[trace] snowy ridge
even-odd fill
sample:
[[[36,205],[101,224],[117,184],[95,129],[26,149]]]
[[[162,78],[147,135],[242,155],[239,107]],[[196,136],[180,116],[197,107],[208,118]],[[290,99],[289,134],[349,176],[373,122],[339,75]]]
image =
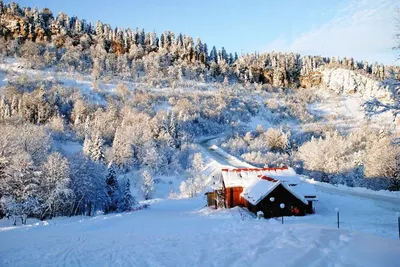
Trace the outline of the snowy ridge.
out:
[[[392,90],[389,85],[370,78],[364,75],[358,73],[352,70],[345,69],[339,68],[329,69],[329,68],[322,71],[322,79],[327,88],[333,91],[338,94],[344,94],[344,95],[357,93],[359,95],[365,100],[369,100],[373,98],[378,99],[384,103],[390,104],[393,103],[393,99]]]

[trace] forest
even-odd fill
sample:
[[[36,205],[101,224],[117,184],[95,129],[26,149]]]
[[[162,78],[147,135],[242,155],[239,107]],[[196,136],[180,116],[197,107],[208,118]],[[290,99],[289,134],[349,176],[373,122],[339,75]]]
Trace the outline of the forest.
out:
[[[265,84],[278,87],[308,87],[319,83],[318,75],[321,68],[334,68],[338,66],[358,71],[381,80],[392,78],[399,79],[400,66],[389,66],[376,63],[358,62],[352,58],[342,58],[300,55],[292,53],[259,53],[245,54],[229,53],[223,48],[210,47],[199,38],[195,39],[182,33],[177,34],[169,31],[158,34],[154,32],[147,32],[143,29],[124,29],[100,22],[89,23],[84,20],[60,12],[56,17],[49,9],[45,8],[39,11],[38,8],[21,7],[16,3],[5,4],[0,0],[0,32],[2,56],[17,56],[25,60],[27,64],[36,69],[52,67],[62,71],[74,71],[91,74],[94,79],[107,76],[117,76],[121,78],[145,82],[155,86],[173,86],[176,82],[185,79],[207,82],[235,82]]]

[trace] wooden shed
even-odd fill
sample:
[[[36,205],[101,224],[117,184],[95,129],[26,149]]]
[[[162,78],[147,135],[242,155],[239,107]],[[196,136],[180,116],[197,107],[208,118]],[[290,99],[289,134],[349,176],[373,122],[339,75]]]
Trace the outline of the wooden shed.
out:
[[[207,196],[207,206],[211,207],[215,206],[215,208],[217,208],[216,193],[215,191],[210,191],[212,192],[208,192],[204,194]]]

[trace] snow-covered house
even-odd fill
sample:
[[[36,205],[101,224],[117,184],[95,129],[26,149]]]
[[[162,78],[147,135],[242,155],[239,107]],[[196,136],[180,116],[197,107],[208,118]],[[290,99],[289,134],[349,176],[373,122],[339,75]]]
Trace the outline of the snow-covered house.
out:
[[[281,168],[266,168],[254,169],[250,168],[232,169],[222,169],[222,175],[221,184],[214,191],[207,194],[208,198],[208,205],[222,206],[227,208],[231,208],[237,206],[246,207],[252,212],[256,213],[261,210],[266,218],[285,215],[286,216],[295,215],[300,216],[309,213],[313,213],[313,201],[317,200],[312,186],[301,183],[298,174],[291,168],[283,167]],[[281,204],[284,204],[284,208],[281,208]]]

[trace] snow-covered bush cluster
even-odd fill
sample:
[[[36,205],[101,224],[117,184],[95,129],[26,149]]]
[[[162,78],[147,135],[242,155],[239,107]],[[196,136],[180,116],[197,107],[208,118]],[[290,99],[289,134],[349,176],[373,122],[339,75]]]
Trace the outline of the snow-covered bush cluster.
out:
[[[277,129],[271,128],[265,131],[260,125],[255,132],[248,132],[242,137],[238,135],[235,136],[222,143],[222,148],[233,154],[242,158],[249,163],[262,167],[266,166],[267,167],[287,165],[291,162],[287,152],[290,146],[290,132],[285,132],[281,129]]]
[[[205,184],[205,178],[202,172],[204,167],[204,164],[203,159],[201,153],[195,153],[192,160],[192,165],[187,171],[187,177],[186,181],[183,181],[180,186],[181,195],[184,197],[193,197],[204,190]]]
[[[295,155],[296,160],[303,164],[304,172],[320,180],[336,184],[345,184],[351,186],[369,187],[376,189],[386,189],[399,190],[399,176],[400,164],[398,156],[400,152],[400,148],[393,136],[384,130],[378,131],[367,126],[364,126],[359,129],[353,131],[346,135],[343,135],[338,132],[327,132],[325,137],[313,138],[299,147]]]
[[[323,132],[315,132],[316,137],[297,133],[295,137],[291,137],[289,132],[285,132],[280,129],[270,128],[265,132],[260,125],[254,132],[248,132],[243,136],[237,135],[225,141],[221,144],[224,149],[250,163],[260,167],[282,166],[293,165],[301,173],[306,174],[317,180],[335,184],[344,184],[350,186],[366,187],[374,189],[381,189],[400,190],[400,180],[399,174],[400,168],[400,147],[397,143],[395,136],[390,131],[383,129],[379,131],[367,125],[363,125],[361,128],[342,134],[337,131],[325,128]]]

